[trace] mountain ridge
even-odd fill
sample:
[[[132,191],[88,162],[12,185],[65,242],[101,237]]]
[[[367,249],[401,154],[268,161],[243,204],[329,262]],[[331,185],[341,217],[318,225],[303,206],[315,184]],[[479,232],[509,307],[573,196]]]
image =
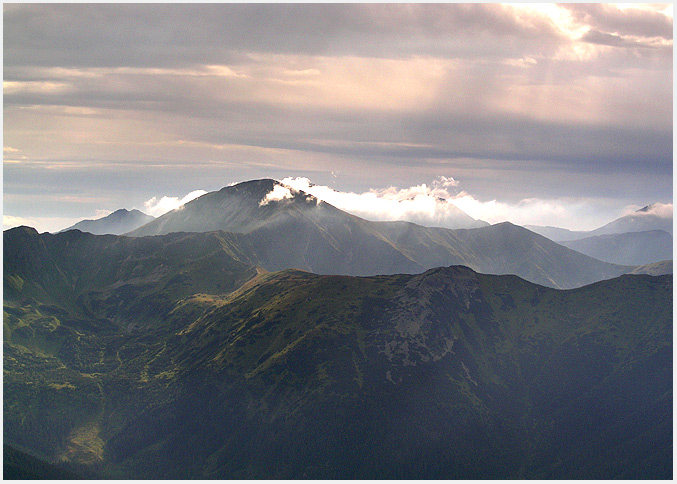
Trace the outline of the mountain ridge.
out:
[[[304,192],[287,187],[271,179],[246,182],[206,194],[132,232],[128,236],[158,235],[175,231],[204,232],[223,230],[242,234],[249,240],[259,263],[271,272],[293,267],[321,274],[365,275],[421,272],[432,267],[462,264],[484,273],[514,273],[537,283],[557,287],[570,288],[629,272],[633,268],[610,265],[569,250],[509,222],[473,229],[450,229],[421,226],[411,222],[372,222],[340,210]]]
[[[58,232],[64,232],[70,230],[79,230],[97,235],[113,234],[114,235],[121,235],[137,228],[153,220],[155,218],[136,209],[129,210],[121,208],[106,216],[98,219],[84,220]]]
[[[8,442],[66,458],[105,478],[458,478],[661,478],[671,474],[671,311],[672,276],[623,276],[565,292],[536,285],[514,276],[482,275],[464,267],[435,268],[420,274],[362,277],[320,275],[294,270],[259,275],[235,291],[200,292],[191,286],[167,299],[155,299],[156,311],[166,315],[161,325],[141,325],[131,331],[104,322],[126,311],[113,293],[100,308],[101,323],[87,322],[83,307],[70,311],[26,300],[19,308],[14,297],[5,300],[6,438]],[[75,452],[73,444],[87,430],[86,450]],[[631,454],[615,446],[619,438],[634,445]],[[643,441],[631,440],[637,432],[645,436]]]
[[[602,261],[625,265],[644,265],[671,259],[673,255],[673,239],[670,234],[662,230],[654,230],[650,231],[633,232],[599,235],[576,240],[559,242],[564,246]]]
[[[524,227],[551,239],[556,242],[567,241],[572,241],[595,236],[659,230],[665,231],[672,236],[673,232],[672,227],[673,223],[672,218],[662,217],[649,213],[658,204],[654,203],[637,210],[632,214],[623,216],[593,230],[587,231],[575,231],[558,227],[550,226],[526,225]]]

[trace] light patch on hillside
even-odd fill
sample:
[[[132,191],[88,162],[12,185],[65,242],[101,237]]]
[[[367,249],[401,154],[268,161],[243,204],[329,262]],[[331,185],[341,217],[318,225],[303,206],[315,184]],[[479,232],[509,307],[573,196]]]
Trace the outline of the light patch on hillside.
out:
[[[163,196],[158,200],[155,196],[145,202],[144,201],[145,213],[157,217],[166,213],[180,208],[187,203],[207,193],[205,190],[194,190],[182,198]]]

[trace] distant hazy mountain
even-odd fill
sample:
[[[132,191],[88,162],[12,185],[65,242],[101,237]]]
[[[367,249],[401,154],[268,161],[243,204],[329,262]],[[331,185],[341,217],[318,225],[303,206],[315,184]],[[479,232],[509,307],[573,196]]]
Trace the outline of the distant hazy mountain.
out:
[[[625,276],[569,291],[549,289],[512,276],[484,276],[464,267],[438,268],[422,274],[366,277],[320,276],[293,270],[266,274],[241,260],[242,236],[219,232],[136,238],[93,235],[75,231],[52,235],[21,227],[4,232],[4,442],[56,462],[66,462],[82,476],[111,479],[663,479],[672,478],[672,276]],[[509,234],[524,231],[508,225],[496,228]]]
[[[524,227],[557,242],[564,241],[569,241],[602,235],[627,233],[628,232],[642,232],[660,230],[672,235],[673,231],[672,227],[673,223],[672,218],[660,217],[651,213],[653,205],[650,205],[638,210],[633,214],[622,217],[594,230],[588,231],[573,231],[557,227],[547,226],[525,225]]]
[[[407,222],[371,222],[344,212],[301,191],[294,191],[273,180],[259,180],[243,183],[210,193],[188,203],[181,209],[166,214],[127,235],[134,236],[157,235],[175,232],[206,232],[220,230],[246,235],[242,240],[252,251],[249,258],[269,271],[296,268],[322,274],[368,275],[421,272],[430,268],[456,264],[465,265],[483,273],[514,274],[536,283],[561,288],[570,288],[617,276],[632,269],[598,261],[573,251],[520,227],[507,223],[473,229],[451,229],[425,227]],[[279,199],[267,201],[275,193]]]
[[[548,238],[549,239],[556,242],[576,240],[588,237],[590,236],[590,231],[574,231],[567,229],[558,227],[550,226],[524,225],[525,228],[533,232]]]
[[[97,235],[111,234],[120,235],[135,229],[155,219],[155,218],[140,211],[135,209],[129,211],[125,209],[120,209],[107,216],[99,219],[81,221],[72,226],[60,231],[63,232],[70,230],[78,230],[91,233]]]
[[[561,245],[603,261],[619,264],[630,265],[642,265],[672,259],[673,255],[673,237],[668,233],[661,230],[640,232],[631,232],[619,234],[600,235],[577,240],[560,242]]]
[[[660,230],[667,232],[672,235],[673,231],[673,222],[671,218],[660,217],[651,213],[652,206],[650,205],[636,211],[635,214],[624,216],[601,227],[595,230],[591,231],[590,235],[594,236],[608,234],[617,234],[621,233]]]

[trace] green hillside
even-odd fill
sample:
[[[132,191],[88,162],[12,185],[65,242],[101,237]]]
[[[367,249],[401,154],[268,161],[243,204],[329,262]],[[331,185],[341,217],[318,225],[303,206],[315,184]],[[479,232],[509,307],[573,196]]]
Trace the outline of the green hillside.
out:
[[[76,232],[44,237],[19,228],[5,233],[4,366],[4,440],[50,461],[68,463],[81,475],[115,478],[670,478],[672,474],[672,276],[626,276],[567,291],[549,289],[513,276],[484,276],[464,267],[437,268],[421,274],[365,277],[323,276],[295,270],[267,273],[250,264],[255,248],[243,251],[239,236],[221,233],[135,238],[90,236]]]

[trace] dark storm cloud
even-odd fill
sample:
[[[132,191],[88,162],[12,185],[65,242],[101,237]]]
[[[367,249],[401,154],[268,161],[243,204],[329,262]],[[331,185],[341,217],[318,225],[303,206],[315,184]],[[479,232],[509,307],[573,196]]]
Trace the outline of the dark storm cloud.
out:
[[[82,200],[95,199],[102,181],[110,179],[106,200],[122,200],[138,189],[141,202],[153,196],[181,196],[195,189],[217,189],[225,183],[264,176],[316,175],[329,184],[335,170],[350,174],[350,183],[378,185],[424,183],[437,176],[466,176],[466,185],[486,197],[549,197],[567,192],[600,196],[661,191],[660,201],[668,201],[672,159],[672,18],[661,13],[596,5],[567,5],[574,21],[555,7],[464,4],[8,4],[4,5],[4,72],[5,202],[16,217],[33,190],[32,208],[40,206],[39,194],[66,191],[70,183]]]
[[[643,45],[636,42],[629,41],[617,35],[605,33],[593,30],[589,30],[581,39],[583,41],[595,44],[619,47],[637,47]]]
[[[345,4],[167,4],[82,4],[10,5],[4,8],[5,66],[28,65],[83,67],[122,66],[172,66],[202,63],[227,63],[237,59],[241,52],[289,53],[319,55],[405,56],[410,55],[495,56],[549,51],[560,41],[559,36],[548,22],[538,19],[526,24],[519,22],[500,5],[468,4],[371,4],[367,5]]]
[[[646,37],[661,37],[665,39],[673,39],[672,19],[660,13],[631,8],[621,10],[614,5],[606,4],[573,4],[561,4],[561,6],[569,9],[578,21],[588,24],[595,29],[622,36],[627,35]]]

